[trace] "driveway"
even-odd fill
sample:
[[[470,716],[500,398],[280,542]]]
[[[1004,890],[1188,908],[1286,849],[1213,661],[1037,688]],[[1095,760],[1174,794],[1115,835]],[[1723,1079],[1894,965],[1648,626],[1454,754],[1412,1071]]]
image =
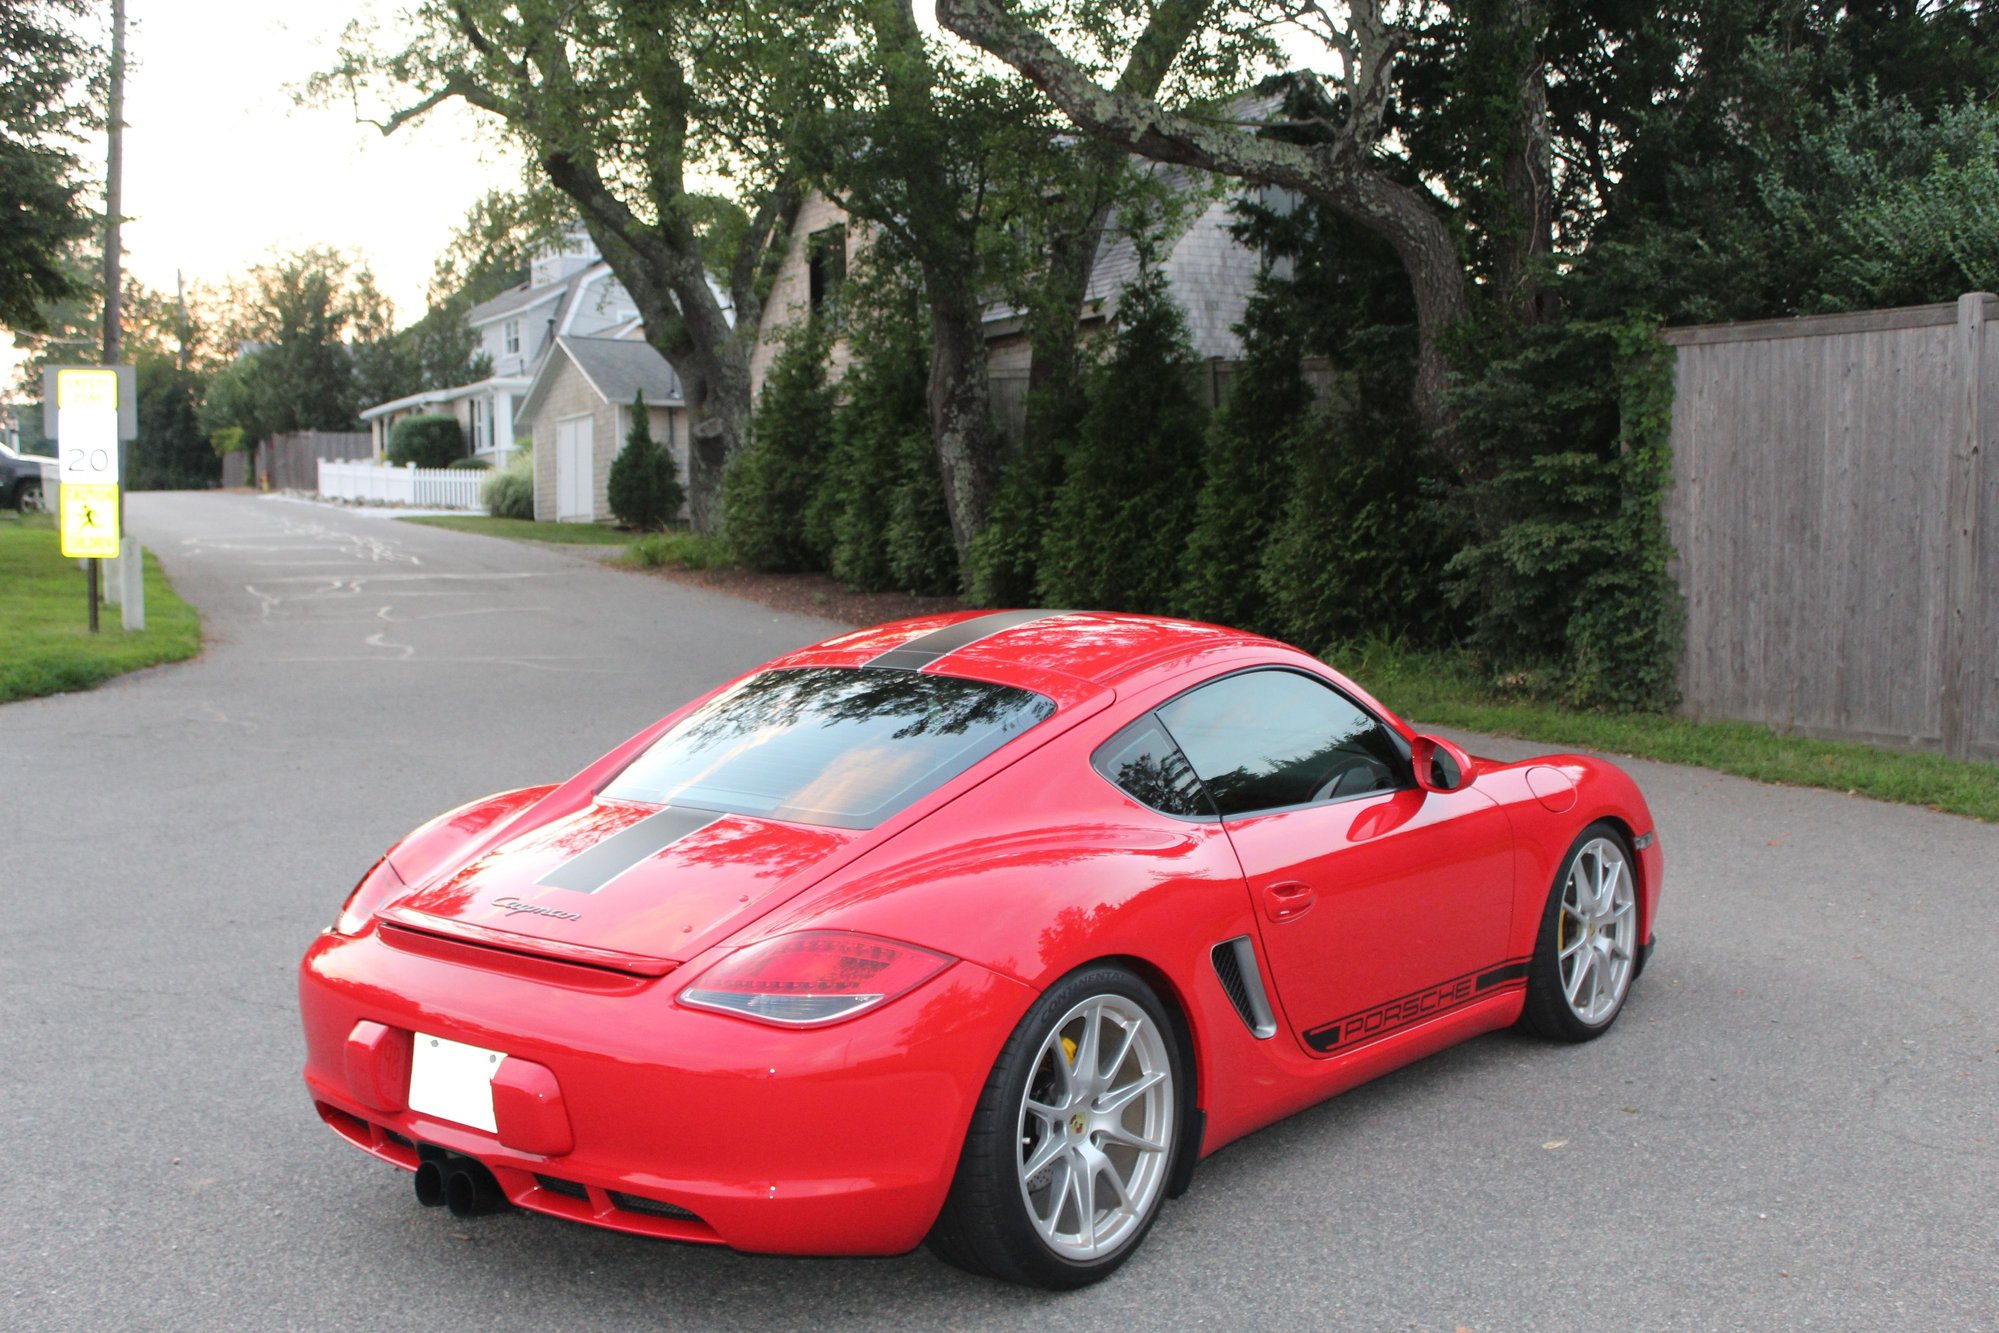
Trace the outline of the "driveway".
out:
[[[406,1177],[339,1142],[314,1116],[301,1088],[292,967],[361,871],[415,820],[484,792],[558,778],[714,681],[836,628],[548,550],[249,496],[137,494],[128,521],[204,615],[211,645],[199,661],[124,678],[95,692],[0,707],[0,766],[13,836],[0,875],[0,1325],[18,1329],[148,1328],[1103,1327],[1309,1325],[1443,1329],[1999,1327],[1999,1001],[1999,829],[1929,812],[1633,761],[1658,816],[1669,867],[1657,955],[1612,1035],[1576,1049],[1499,1034],[1450,1051],[1253,1136],[1210,1159],[1124,1272],[1094,1290],[1059,1298],[969,1278],[921,1254],[878,1261],[781,1261],[639,1240],[523,1214],[462,1222],[413,1204]],[[1485,753],[1526,753],[1518,743],[1470,738]]]

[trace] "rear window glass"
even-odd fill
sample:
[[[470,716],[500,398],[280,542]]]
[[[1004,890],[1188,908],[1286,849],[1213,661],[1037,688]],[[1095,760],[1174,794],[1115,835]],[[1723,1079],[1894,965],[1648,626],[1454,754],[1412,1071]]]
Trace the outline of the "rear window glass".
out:
[[[953,778],[1056,711],[1054,701],[1022,689],[946,676],[867,668],[807,668],[762,672],[704,706],[650,746],[602,792],[608,798],[688,806],[845,828],[870,828]]]
[[[1158,721],[1150,714],[1117,733],[1093,754],[1093,763],[1099,772],[1133,798],[1164,813],[1181,817],[1214,819],[1217,811],[1188,761]]]

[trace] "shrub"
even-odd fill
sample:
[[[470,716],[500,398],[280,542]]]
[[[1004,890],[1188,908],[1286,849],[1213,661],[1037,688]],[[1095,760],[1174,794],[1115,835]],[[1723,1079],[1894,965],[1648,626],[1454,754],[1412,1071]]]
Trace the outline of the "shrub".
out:
[[[481,500],[492,517],[533,520],[534,516],[534,475],[532,453],[527,450],[519,450],[504,468],[493,471],[481,488]]]
[[[1176,611],[1195,618],[1241,627],[1269,628],[1272,617],[1262,574],[1271,529],[1285,510],[1294,480],[1293,456],[1313,405],[1313,394],[1300,369],[1305,352],[1303,322],[1287,288],[1265,282],[1252,300],[1244,328],[1244,357],[1228,396],[1208,432],[1205,474],[1186,551]]]
[[[491,463],[489,459],[474,457],[458,458],[448,464],[448,470],[475,471],[491,470]]]
[[[1385,633],[1426,639],[1435,627],[1441,538],[1421,506],[1416,440],[1401,401],[1350,386],[1319,405],[1298,422],[1282,451],[1294,461],[1283,477],[1284,493],[1254,575],[1264,605],[1259,627],[1289,641],[1313,647]]]
[[[1040,599],[1044,605],[1154,610],[1167,606],[1174,594],[1192,505],[1188,479],[1198,472],[1205,413],[1191,382],[1192,355],[1183,316],[1172,299],[1148,239],[1139,238],[1139,272],[1121,293],[1114,346],[1091,376],[1090,405],[1067,460],[1066,473],[1047,519],[1040,564]]]
[[[826,377],[827,333],[820,320],[808,320],[788,330],[756,406],[749,445],[728,464],[722,499],[724,535],[741,564],[762,571],[789,571],[826,568],[827,552],[810,541],[806,530],[807,511],[822,480],[836,399]]]
[[[930,345],[920,290],[908,276],[914,267],[878,262],[886,252],[878,248],[849,280],[843,298],[848,340],[859,355],[839,385],[843,399],[834,415],[832,445],[821,483],[805,515],[807,538],[825,544],[834,575],[856,589],[944,593],[956,588],[956,555],[929,427],[928,390]]]
[[[700,570],[726,567],[730,562],[730,553],[725,543],[690,532],[668,532],[647,535],[630,543],[620,558],[621,562],[644,568],[668,567]]]
[[[465,441],[462,429],[454,417],[443,414],[421,414],[404,418],[396,422],[392,428],[387,449],[387,462],[398,466],[412,464],[424,468],[444,468],[465,455]]]
[[[650,430],[649,413],[641,394],[636,394],[631,409],[631,422],[623,448],[613,462],[607,482],[607,499],[612,513],[623,526],[641,532],[657,530],[678,516],[686,499],[671,453],[654,440]]]

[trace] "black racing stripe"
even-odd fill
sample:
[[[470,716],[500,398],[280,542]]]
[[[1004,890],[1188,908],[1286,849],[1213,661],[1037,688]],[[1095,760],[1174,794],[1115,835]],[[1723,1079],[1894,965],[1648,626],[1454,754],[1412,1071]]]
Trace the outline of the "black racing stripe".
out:
[[[666,807],[609,837],[548,871],[537,881],[537,885],[593,893],[620,874],[683,839],[703,829],[723,817],[715,812],[701,809]]]
[[[1060,611],[1038,610],[1016,610],[973,617],[922,635],[898,647],[888,650],[865,663],[867,667],[917,671],[931,665],[943,657],[990,636],[1034,621],[1067,613]]]
[[[1516,961],[1481,973],[1476,979],[1475,990],[1483,991],[1504,983],[1524,979],[1528,976],[1529,966],[1528,961]]]

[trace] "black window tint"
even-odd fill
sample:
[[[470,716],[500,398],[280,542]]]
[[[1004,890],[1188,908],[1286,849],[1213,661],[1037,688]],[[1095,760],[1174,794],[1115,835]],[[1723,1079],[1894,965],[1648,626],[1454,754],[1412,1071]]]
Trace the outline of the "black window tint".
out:
[[[1213,819],[1217,812],[1189,763],[1156,718],[1150,715],[1120,731],[1096,750],[1092,760],[1099,773],[1140,802],[1169,815]]]
[[[1237,674],[1198,688],[1159,709],[1158,714],[1225,816],[1341,798],[1399,786],[1404,765],[1398,745],[1379,723],[1333,688],[1295,671],[1267,670]]]
[[[817,668],[764,672],[714,700],[659,739],[612,781],[603,794],[610,798],[683,805],[845,828],[870,828],[948,781],[1056,711],[1051,699],[1013,687],[915,672],[858,668]]]

